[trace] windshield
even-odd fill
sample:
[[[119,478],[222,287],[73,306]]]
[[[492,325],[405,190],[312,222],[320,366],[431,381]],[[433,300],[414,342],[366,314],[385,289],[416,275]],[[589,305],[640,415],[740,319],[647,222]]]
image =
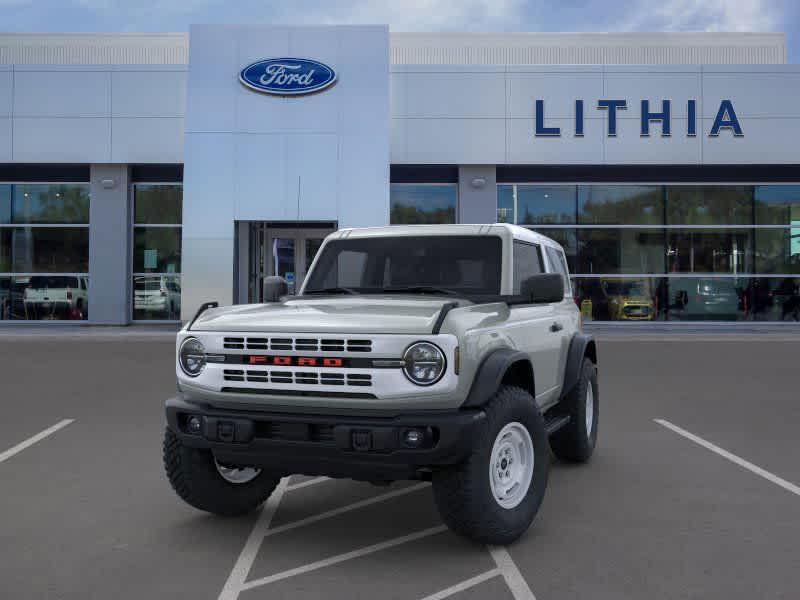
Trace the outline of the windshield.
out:
[[[500,291],[502,240],[495,236],[398,236],[336,240],[326,244],[307,280],[304,294],[310,294],[331,291],[351,293],[413,292],[420,293],[454,293],[468,295],[497,295]]]

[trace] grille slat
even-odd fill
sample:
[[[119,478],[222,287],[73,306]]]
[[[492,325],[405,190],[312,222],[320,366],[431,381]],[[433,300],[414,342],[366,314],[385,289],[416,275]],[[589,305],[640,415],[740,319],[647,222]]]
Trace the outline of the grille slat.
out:
[[[296,372],[288,371],[262,370],[247,370],[225,369],[223,375],[224,381],[236,381],[254,383],[292,384],[299,385],[360,386],[372,386],[372,374],[347,373],[300,371]]]
[[[241,350],[262,350],[285,351],[324,352],[372,352],[372,340],[366,339],[343,339],[321,338],[251,337],[224,337],[223,343],[224,349]]]

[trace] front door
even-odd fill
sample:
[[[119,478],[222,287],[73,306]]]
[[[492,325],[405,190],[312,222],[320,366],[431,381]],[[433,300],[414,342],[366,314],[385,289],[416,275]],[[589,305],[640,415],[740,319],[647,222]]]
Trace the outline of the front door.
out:
[[[314,226],[272,226],[268,223],[252,223],[250,236],[251,244],[251,258],[250,262],[251,282],[249,289],[249,302],[263,302],[262,282],[264,277],[275,275],[283,277],[288,283],[289,293],[293,294],[300,290],[305,276],[325,237],[334,231],[334,227],[315,224]]]

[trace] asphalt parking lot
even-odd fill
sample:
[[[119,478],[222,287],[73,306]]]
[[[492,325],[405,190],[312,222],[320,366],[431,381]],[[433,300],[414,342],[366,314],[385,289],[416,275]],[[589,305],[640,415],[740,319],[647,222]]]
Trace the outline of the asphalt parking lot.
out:
[[[296,477],[284,481],[260,514],[225,520],[200,513],[183,504],[171,490],[161,469],[162,401],[174,391],[173,342],[169,333],[134,333],[31,335],[21,331],[0,333],[0,598],[63,599],[219,598],[264,599],[368,598],[391,599],[472,598],[711,599],[796,598],[800,587],[800,468],[798,380],[800,334],[600,336],[600,442],[592,463],[581,467],[554,464],[544,505],[528,534],[508,548],[489,548],[458,538],[442,527],[428,485],[408,482],[382,487],[342,480]]]

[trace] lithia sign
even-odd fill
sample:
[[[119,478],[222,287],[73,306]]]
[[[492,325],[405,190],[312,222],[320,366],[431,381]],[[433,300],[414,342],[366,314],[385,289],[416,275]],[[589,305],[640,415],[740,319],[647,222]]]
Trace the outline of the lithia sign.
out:
[[[660,123],[661,137],[670,137],[672,132],[671,125],[671,100],[664,99],[661,104],[661,111],[657,112],[651,111],[649,100],[641,100],[640,119],[640,137],[649,137],[652,123]],[[721,131],[730,131],[736,138],[744,135],[731,100],[725,99],[720,102],[716,116],[708,133],[709,137],[718,137]],[[625,99],[617,100],[599,99],[595,109],[607,112],[607,137],[617,137],[617,112],[629,108]],[[561,127],[546,126],[544,100],[538,98],[535,102],[535,137],[561,137]],[[687,122],[685,135],[689,137],[697,136],[697,100],[689,99],[686,105]],[[575,102],[574,136],[581,138],[584,134],[584,101],[578,98]]]

